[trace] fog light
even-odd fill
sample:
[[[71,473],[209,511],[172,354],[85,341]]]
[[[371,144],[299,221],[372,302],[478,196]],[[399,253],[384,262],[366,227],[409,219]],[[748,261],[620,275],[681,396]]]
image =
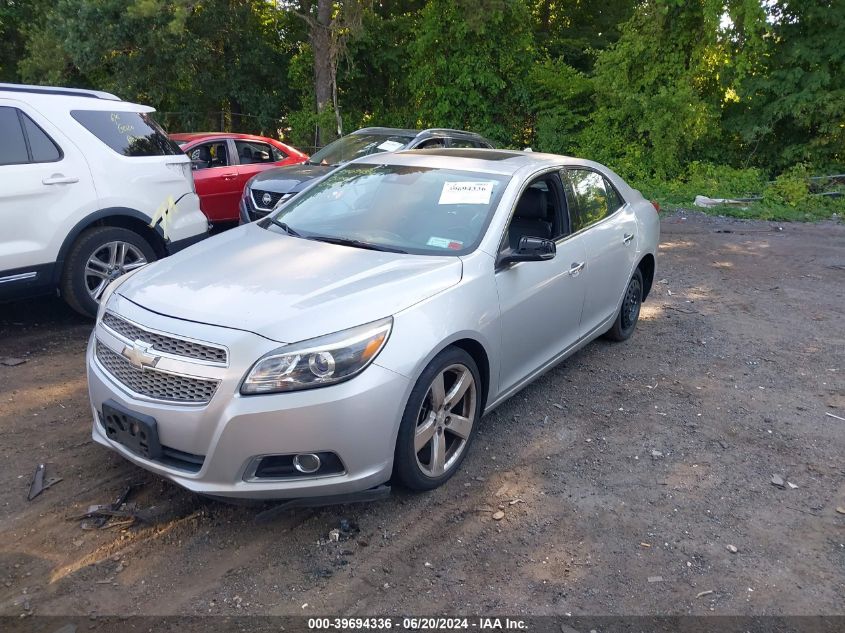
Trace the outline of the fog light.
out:
[[[297,454],[293,460],[293,464],[297,471],[304,474],[312,474],[318,471],[321,465],[321,461],[318,455],[314,454]]]

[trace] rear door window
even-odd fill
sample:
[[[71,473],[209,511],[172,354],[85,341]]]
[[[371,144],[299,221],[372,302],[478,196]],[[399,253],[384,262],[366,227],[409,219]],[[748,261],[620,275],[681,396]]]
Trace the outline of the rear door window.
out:
[[[260,142],[250,141],[235,140],[235,144],[239,159],[239,163],[243,165],[267,163],[272,163],[284,159],[286,156],[277,157],[281,152],[272,147],[268,144]]]
[[[605,179],[605,184],[608,195],[608,204],[609,214],[613,214],[626,203],[624,201],[608,179]]]
[[[17,109],[5,106],[0,108],[0,136],[3,140],[0,144],[0,165],[23,164],[30,162],[25,140]]]
[[[603,177],[597,172],[586,169],[567,169],[566,173],[576,202],[575,209],[571,210],[572,232],[576,232],[588,227],[600,221],[609,215],[608,193]]]
[[[21,117],[24,129],[29,142],[32,162],[40,163],[49,162],[54,162],[60,160],[62,156],[61,152],[53,140],[33,121],[25,114],[21,112]]]
[[[85,110],[75,110],[70,112],[75,120],[106,145],[119,154],[131,157],[177,155],[182,153],[178,145],[169,139],[164,131],[148,113],[123,111]]]
[[[33,121],[24,113],[17,108],[1,106],[0,114],[0,165],[55,162],[62,158],[61,151],[52,139]]]

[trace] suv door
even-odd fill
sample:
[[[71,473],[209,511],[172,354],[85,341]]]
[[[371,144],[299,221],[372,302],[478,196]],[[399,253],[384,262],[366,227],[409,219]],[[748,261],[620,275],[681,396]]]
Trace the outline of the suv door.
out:
[[[52,265],[58,255],[58,247],[66,235],[56,236],[57,231],[64,231],[97,205],[97,196],[87,163],[79,150],[48,121],[37,112],[20,102],[0,99],[0,209],[0,283],[4,283],[4,273],[13,270],[26,277],[18,280],[30,285],[51,284],[50,273],[43,265]]]
[[[564,175],[571,205],[575,210],[573,217],[573,231],[582,233],[588,256],[585,273],[589,285],[585,299],[581,328],[582,336],[586,336],[616,314],[629,279],[636,262],[637,240],[637,224],[635,215],[606,177],[598,171],[585,167],[566,168]]]
[[[556,240],[557,252],[554,258],[546,261],[517,263],[497,270],[495,276],[499,296],[502,333],[500,383],[503,390],[508,390],[577,342],[586,287],[581,273],[586,257],[584,242],[581,236],[570,235],[568,214],[562,184],[556,171],[534,178],[518,199],[500,249],[516,248],[522,235]]]
[[[228,139],[217,139],[197,144],[186,151],[192,163],[195,184],[200,200],[200,207],[209,220],[218,222],[229,221],[236,221],[238,217],[238,205],[244,185],[238,186],[238,169],[232,157],[234,146]]]

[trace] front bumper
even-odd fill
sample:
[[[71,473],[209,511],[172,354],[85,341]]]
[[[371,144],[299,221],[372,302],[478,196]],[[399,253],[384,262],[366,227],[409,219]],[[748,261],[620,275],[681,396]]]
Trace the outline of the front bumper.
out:
[[[214,397],[205,405],[187,405],[155,401],[133,393],[111,375],[95,357],[94,346],[97,337],[113,349],[121,343],[98,323],[87,350],[88,385],[93,417],[93,439],[140,466],[197,493],[227,497],[279,499],[347,494],[365,490],[387,481],[391,474],[395,442],[409,386],[407,378],[374,364],[352,380],[329,387],[275,395],[241,396],[237,387],[252,361],[279,344],[249,333],[179,321],[145,311],[135,306],[131,318],[137,323],[155,323],[156,330],[227,344],[232,357]],[[100,422],[103,403],[111,399],[128,410],[156,418],[161,445],[179,454],[189,454],[201,464],[194,473],[161,460],[147,460],[108,438]],[[252,477],[250,466],[258,455],[322,452],[334,452],[343,463],[344,473],[319,477],[265,480]],[[243,354],[236,353],[239,347],[247,351]]]

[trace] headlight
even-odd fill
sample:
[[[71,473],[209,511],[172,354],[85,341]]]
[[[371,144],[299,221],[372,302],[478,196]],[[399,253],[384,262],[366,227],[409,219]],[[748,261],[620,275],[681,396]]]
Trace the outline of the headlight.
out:
[[[110,282],[108,286],[104,290],[99,302],[98,311],[96,320],[97,324],[102,318],[109,300],[116,289],[133,275],[144,268],[146,266],[142,266],[124,274]]]
[[[332,334],[285,346],[272,352],[258,361],[248,373],[241,386],[240,392],[245,395],[293,391],[330,385],[350,379],[365,369],[381,351],[392,329],[392,316],[381,320]]]

